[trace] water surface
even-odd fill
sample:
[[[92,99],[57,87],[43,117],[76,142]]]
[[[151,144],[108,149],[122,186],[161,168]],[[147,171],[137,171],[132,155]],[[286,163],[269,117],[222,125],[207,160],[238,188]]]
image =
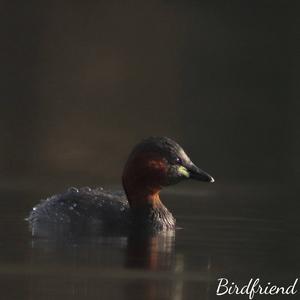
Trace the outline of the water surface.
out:
[[[229,185],[216,184],[195,186],[178,186],[165,192],[162,197],[164,202],[177,218],[177,223],[181,228],[172,233],[141,237],[133,236],[112,237],[106,236],[83,237],[70,240],[32,239],[25,217],[29,210],[46,192],[39,189],[15,189],[3,188],[1,194],[2,207],[1,212],[0,243],[0,286],[3,299],[74,299],[224,299],[232,299],[231,296],[216,297],[217,278],[224,277],[239,284],[246,283],[252,278],[259,278],[264,282],[272,281],[277,284],[286,285],[291,284],[299,274],[300,261],[299,206],[295,189],[286,185],[279,186],[263,185]],[[235,296],[234,299],[247,299],[247,296]],[[265,299],[271,296],[256,296],[256,299]],[[58,190],[51,189],[50,194]],[[275,298],[282,299],[283,295]]]

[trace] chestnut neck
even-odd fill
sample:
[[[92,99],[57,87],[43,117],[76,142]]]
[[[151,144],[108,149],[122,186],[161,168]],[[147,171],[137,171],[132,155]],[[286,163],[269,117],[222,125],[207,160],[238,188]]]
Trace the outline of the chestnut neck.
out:
[[[142,228],[150,226],[158,230],[173,229],[175,228],[176,221],[172,215],[160,200],[159,194],[162,187],[158,184],[159,180],[157,177],[146,176],[150,174],[140,173],[136,173],[136,169],[131,167],[135,165],[130,165],[125,166],[122,178],[123,185],[131,210],[133,216],[134,224],[139,226],[139,225],[143,224]]]
[[[160,200],[159,193],[161,189],[161,183],[165,174],[165,164],[160,155],[150,152],[140,152],[131,154],[124,167],[122,179],[123,186],[131,208],[135,208],[158,207],[162,204]]]
[[[140,180],[138,180],[126,173],[124,173],[122,179],[123,187],[127,196],[127,198],[131,208],[135,209],[142,208],[156,208],[162,205],[159,194],[162,187],[156,186],[151,186]]]

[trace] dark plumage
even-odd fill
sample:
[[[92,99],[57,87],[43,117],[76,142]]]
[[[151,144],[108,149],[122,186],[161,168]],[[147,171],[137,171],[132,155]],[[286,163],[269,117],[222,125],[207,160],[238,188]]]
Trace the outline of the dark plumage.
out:
[[[124,168],[122,179],[125,192],[113,192],[105,191],[101,188],[92,189],[88,188],[70,188],[62,194],[58,194],[41,201],[38,205],[33,208],[28,218],[32,229],[32,234],[36,236],[43,236],[59,232],[66,233],[75,233],[122,232],[134,229],[151,230],[157,231],[175,229],[175,219],[160,200],[159,193],[163,186],[174,184],[184,179],[193,178],[199,180],[213,182],[213,178],[195,166],[179,145],[168,137],[151,137],[144,140],[133,149]]]

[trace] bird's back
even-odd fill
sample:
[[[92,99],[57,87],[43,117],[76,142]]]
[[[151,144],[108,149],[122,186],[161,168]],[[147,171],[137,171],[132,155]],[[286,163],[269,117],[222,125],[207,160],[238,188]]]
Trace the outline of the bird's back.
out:
[[[56,232],[67,233],[90,233],[102,231],[109,227],[110,231],[114,228],[125,228],[130,224],[129,209],[129,205],[124,192],[114,192],[106,191],[101,188],[92,189],[87,187],[78,189],[76,188],[69,188],[66,192],[52,196],[43,200],[33,208],[28,218],[33,236],[48,236],[52,233],[58,234]]]

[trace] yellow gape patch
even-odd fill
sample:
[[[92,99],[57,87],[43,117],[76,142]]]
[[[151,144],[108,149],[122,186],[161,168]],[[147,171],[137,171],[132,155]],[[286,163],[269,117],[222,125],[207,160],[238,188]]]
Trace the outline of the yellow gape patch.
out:
[[[178,168],[178,172],[182,175],[188,178],[190,177],[190,174],[187,169],[183,166],[179,166]]]

